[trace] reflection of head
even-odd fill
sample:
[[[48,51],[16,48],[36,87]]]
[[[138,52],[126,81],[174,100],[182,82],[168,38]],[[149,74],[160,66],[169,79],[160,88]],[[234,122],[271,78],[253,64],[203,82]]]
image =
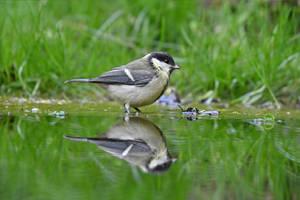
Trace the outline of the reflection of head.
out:
[[[151,161],[150,159],[149,162],[146,166],[147,166],[147,171],[154,174],[160,174],[165,172],[168,171],[168,170],[173,163],[178,159],[175,158],[168,158],[170,159],[166,159],[168,160],[157,165],[152,168],[149,167],[149,165]]]
[[[112,126],[109,130],[95,138],[80,138],[67,136],[70,140],[86,141],[97,144],[99,148],[109,153],[114,156],[124,160],[131,164],[138,166],[145,172],[156,174],[162,173],[167,171],[170,167],[177,159],[171,157],[168,151],[166,141],[160,129],[150,121],[138,117],[134,117],[127,120],[121,121]]]

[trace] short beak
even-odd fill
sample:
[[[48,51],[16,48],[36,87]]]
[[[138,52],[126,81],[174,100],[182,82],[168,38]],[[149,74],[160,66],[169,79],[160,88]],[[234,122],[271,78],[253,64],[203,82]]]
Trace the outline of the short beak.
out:
[[[180,66],[175,64],[175,65],[171,67],[174,69],[180,69],[181,67]]]

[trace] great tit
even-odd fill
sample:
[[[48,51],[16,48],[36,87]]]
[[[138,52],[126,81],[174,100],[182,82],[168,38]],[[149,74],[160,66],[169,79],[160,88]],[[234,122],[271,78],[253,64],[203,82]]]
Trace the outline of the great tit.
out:
[[[95,138],[89,138],[69,136],[65,136],[65,138],[76,141],[81,141],[88,142],[96,144],[99,148],[116,157],[124,160],[131,164],[138,166],[145,172],[150,173],[156,174],[166,172],[170,167],[177,159],[172,157],[169,153],[167,145],[166,140],[161,131],[158,127],[148,120],[141,118],[137,117],[133,117],[126,120],[121,121],[111,127],[109,130]]]
[[[176,65],[173,58],[167,52],[152,52],[139,59],[133,61],[125,65],[114,68],[96,78],[86,79],[76,79],[68,80],[64,83],[75,82],[97,83],[109,93],[114,100],[124,105],[126,113],[130,113],[130,107],[132,107],[139,112],[142,112],[137,108],[154,103],[163,94],[166,89],[172,72],[176,69],[180,69],[179,65]]]

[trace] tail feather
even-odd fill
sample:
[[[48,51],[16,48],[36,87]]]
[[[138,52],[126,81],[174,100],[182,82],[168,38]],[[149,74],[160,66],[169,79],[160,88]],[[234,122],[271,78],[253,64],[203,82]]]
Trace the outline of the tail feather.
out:
[[[93,143],[98,143],[96,142],[102,139],[98,138],[94,138],[82,137],[69,136],[65,136],[63,137],[74,141],[88,142]]]
[[[88,138],[77,137],[71,136],[64,136],[64,138],[65,138],[76,141],[86,141],[84,142],[88,141]]]
[[[64,82],[65,84],[71,82],[90,82],[90,79],[71,79],[73,80],[68,80]]]

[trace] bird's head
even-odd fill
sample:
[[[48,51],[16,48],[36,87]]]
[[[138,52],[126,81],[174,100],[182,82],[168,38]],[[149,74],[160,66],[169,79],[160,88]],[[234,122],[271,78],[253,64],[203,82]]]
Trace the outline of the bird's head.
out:
[[[150,64],[158,70],[162,70],[167,72],[170,74],[176,69],[180,69],[180,66],[176,65],[178,64],[175,64],[174,60],[168,53],[164,52],[153,52],[147,55],[149,60]]]

